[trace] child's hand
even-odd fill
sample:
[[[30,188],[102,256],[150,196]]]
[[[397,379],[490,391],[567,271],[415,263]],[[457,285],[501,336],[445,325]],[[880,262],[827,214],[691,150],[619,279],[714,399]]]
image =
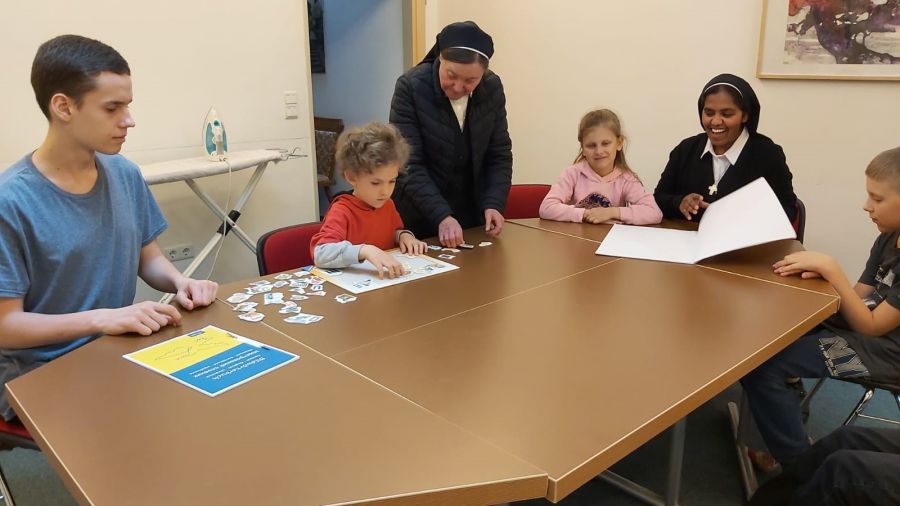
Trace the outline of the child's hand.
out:
[[[700,208],[705,208],[709,206],[709,204],[703,200],[703,196],[695,193],[692,193],[685,196],[682,200],[679,206],[679,210],[687,220],[692,220],[692,216],[697,214]]]
[[[361,261],[367,260],[375,266],[378,274],[379,279],[383,279],[385,272],[390,279],[404,275],[404,269],[394,256],[387,253],[377,247],[370,245],[363,245],[358,256]]]
[[[788,276],[796,274],[800,274],[803,279],[822,277],[829,281],[831,275],[839,270],[837,263],[833,258],[825,254],[811,251],[803,251],[790,254],[783,259],[773,264],[774,272],[782,276]]]
[[[584,215],[583,222],[594,224],[599,224],[608,222],[618,220],[619,216],[618,208],[613,208],[595,207],[597,208],[586,209]]]
[[[414,235],[410,233],[401,233],[399,240],[399,247],[401,252],[406,254],[419,255],[424,254],[427,249],[427,244],[424,242],[416,239]]]

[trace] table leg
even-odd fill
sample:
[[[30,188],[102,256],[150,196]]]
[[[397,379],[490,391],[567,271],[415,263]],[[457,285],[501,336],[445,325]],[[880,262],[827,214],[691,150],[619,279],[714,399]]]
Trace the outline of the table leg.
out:
[[[742,481],[746,499],[749,500],[755,492],[758,487],[758,483],[753,465],[749,457],[748,446],[745,441],[746,439],[745,434],[747,430],[746,424],[749,422],[751,415],[744,395],[743,393],[739,404],[732,402],[727,403],[734,441],[740,467]]]
[[[686,418],[682,418],[671,429],[672,435],[672,439],[670,443],[669,467],[665,502],[666,506],[674,506],[678,504],[680,494],[683,462],[685,435],[686,437]]]
[[[603,472],[597,477],[638,499],[653,506],[675,506],[679,504],[680,489],[686,428],[686,418],[683,418],[670,428],[672,437],[670,444],[669,467],[666,493],[665,497],[622,476],[608,470]]]

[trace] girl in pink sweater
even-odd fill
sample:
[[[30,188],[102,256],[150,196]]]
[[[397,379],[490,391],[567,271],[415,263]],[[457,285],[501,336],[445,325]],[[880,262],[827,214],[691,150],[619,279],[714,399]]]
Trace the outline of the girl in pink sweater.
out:
[[[541,218],[550,220],[595,223],[657,224],[662,220],[662,214],[652,194],[645,190],[639,178],[627,165],[623,150],[625,140],[619,119],[615,113],[607,109],[590,111],[581,119],[578,136],[581,149],[573,165],[564,170],[557,183],[553,185],[541,205],[539,213]]]

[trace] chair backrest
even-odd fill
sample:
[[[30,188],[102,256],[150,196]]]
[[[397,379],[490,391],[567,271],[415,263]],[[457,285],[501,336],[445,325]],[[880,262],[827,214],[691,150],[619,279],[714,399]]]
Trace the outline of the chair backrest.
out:
[[[0,446],[13,447],[22,447],[36,449],[37,445],[34,442],[32,437],[24,426],[19,421],[8,422],[0,418]]]
[[[337,138],[344,128],[343,120],[334,118],[315,117],[314,119],[317,172],[326,178],[329,184],[334,184],[335,152]]]
[[[806,211],[805,206],[801,199],[797,198],[795,204],[797,212],[794,222],[792,224],[797,235],[797,240],[802,243],[804,239],[805,226],[806,222]]]
[[[322,223],[316,222],[285,227],[266,233],[258,240],[256,248],[259,272],[262,275],[304,267],[312,264],[313,260],[310,253],[310,240],[320,230]]]
[[[540,205],[550,189],[550,185],[542,184],[518,184],[511,185],[505,208],[504,217],[510,219],[538,218]]]

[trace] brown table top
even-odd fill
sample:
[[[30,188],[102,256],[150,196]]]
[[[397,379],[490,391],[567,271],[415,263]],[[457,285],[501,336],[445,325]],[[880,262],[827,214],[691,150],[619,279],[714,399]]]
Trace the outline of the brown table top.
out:
[[[11,403],[79,503],[100,505],[293,504],[352,503],[365,500],[382,504],[420,504],[427,502],[454,504],[499,502],[544,496],[548,484],[545,473],[266,326],[236,320],[226,305],[218,302],[209,308],[185,314],[182,326],[165,330],[152,337],[104,337],[7,384]],[[229,330],[300,355],[299,360],[212,398],[123,359],[122,355],[213,322]]]
[[[803,246],[796,240],[782,240],[742,249],[714,256],[701,261],[698,265],[785,285],[831,295],[837,295],[828,282],[821,279],[804,280],[797,276],[779,276],[772,271],[772,265],[788,254],[803,250]],[[612,226],[605,224],[597,225],[569,222],[561,222],[536,218],[509,220],[516,224],[600,243],[606,236]],[[697,224],[683,220],[664,219],[662,223],[653,226],[681,230],[696,230]]]
[[[770,257],[800,246],[792,240],[734,252],[696,266],[603,257],[592,253],[609,227],[530,220],[508,224],[500,238],[489,239],[480,231],[466,231],[469,243],[491,240],[492,246],[461,252],[451,261],[462,269],[360,295],[357,301],[339,305],[333,297],[343,291],[327,283],[327,296],[300,302],[304,312],[323,315],[325,320],[307,326],[286,324],[276,305],[259,307],[268,317],[261,323],[244,323],[223,303],[186,315],[184,325],[149,338],[103,338],[7,384],[12,403],[78,501],[95,504],[302,503],[394,502],[411,504],[504,502],[545,495],[555,502],[697,407],[837,309],[837,296],[811,281],[768,279]],[[300,360],[212,399],[122,359],[121,355],[210,323],[301,355]],[[222,300],[247,285],[244,281],[220,288]]]
[[[837,309],[836,297],[695,266],[621,259],[434,323],[335,356],[339,361],[434,412],[548,472],[551,482],[547,498],[557,501],[724,389]]]
[[[299,302],[303,312],[325,316],[323,320],[312,325],[304,326],[284,322],[285,315],[278,315],[280,305],[258,306],[258,310],[266,315],[266,323],[324,354],[331,356],[390,336],[403,331],[433,322],[597,266],[613,259],[592,254],[597,245],[576,238],[553,234],[527,227],[510,225],[506,227],[499,238],[489,238],[482,230],[470,229],[464,233],[469,244],[477,245],[482,241],[490,241],[492,245],[454,253],[455,258],[445,261],[460,266],[460,269],[362,294],[351,304],[338,304],[333,298],[345,291],[327,282],[325,288],[327,295]],[[235,292],[242,292],[250,280],[227,284],[219,289],[219,297],[223,300]],[[434,257],[442,252],[428,251]],[[252,300],[261,300],[263,296],[257,295]],[[285,298],[291,293],[284,288]],[[273,275],[264,278],[274,280]]]

